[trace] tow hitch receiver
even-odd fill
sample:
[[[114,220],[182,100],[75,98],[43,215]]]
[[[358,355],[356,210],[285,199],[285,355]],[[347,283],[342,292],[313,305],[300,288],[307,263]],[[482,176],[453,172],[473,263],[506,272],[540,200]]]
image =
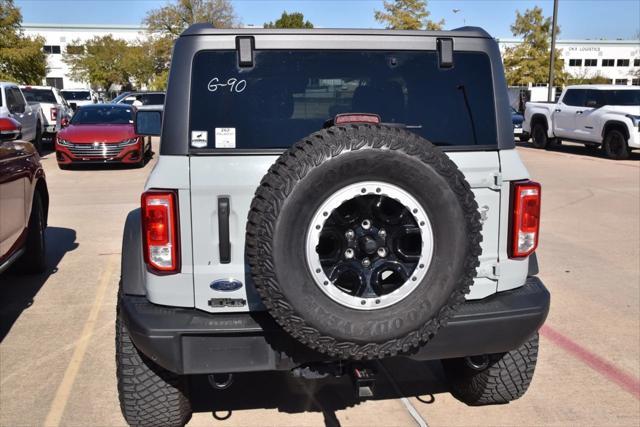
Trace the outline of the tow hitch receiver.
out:
[[[373,397],[375,388],[376,373],[372,370],[367,368],[361,367],[354,367],[352,375],[358,398],[365,399]]]

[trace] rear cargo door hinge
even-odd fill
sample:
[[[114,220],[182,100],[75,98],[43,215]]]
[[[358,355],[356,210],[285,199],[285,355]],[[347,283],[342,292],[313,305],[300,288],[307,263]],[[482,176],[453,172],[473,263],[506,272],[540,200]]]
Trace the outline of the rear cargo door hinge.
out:
[[[499,279],[500,273],[500,268],[499,263],[495,262],[490,262],[486,263],[482,263],[477,269],[477,278],[487,278],[495,280]]]

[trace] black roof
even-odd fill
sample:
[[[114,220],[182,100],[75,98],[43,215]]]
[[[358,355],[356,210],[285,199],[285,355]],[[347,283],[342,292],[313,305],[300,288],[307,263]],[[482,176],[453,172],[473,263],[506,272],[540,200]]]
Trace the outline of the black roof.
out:
[[[303,34],[324,35],[348,35],[393,36],[421,36],[454,37],[479,38],[492,38],[484,29],[477,27],[467,26],[445,31],[405,30],[373,29],[334,29],[324,28],[302,29],[276,29],[254,28],[217,29],[208,23],[199,23],[190,26],[180,36],[215,35],[227,35],[231,34],[244,35],[275,34],[283,35],[290,34],[299,35]]]

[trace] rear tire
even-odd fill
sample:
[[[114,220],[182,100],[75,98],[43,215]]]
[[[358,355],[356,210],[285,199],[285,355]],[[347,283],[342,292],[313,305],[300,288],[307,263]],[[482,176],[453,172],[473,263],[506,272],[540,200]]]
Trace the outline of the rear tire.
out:
[[[527,390],[532,380],[537,360],[539,339],[537,331],[530,339],[517,349],[503,354],[488,355],[488,365],[483,368],[477,365],[473,368],[467,358],[443,360],[443,367],[446,375],[449,380],[452,394],[459,400],[468,405],[475,406],[508,403],[523,396]]]
[[[39,154],[43,153],[42,152],[42,136],[41,123],[38,121],[36,125],[36,134],[34,139],[32,142]]]
[[[545,149],[549,143],[549,139],[547,135],[547,130],[543,123],[538,122],[533,125],[532,132],[532,143],[534,147],[541,149]]]
[[[630,150],[628,146],[627,139],[623,133],[616,129],[612,129],[606,133],[603,143],[603,148],[606,155],[608,157],[615,160],[624,160],[630,158]]]
[[[40,195],[37,191],[34,196],[28,227],[25,252],[21,257],[18,264],[21,271],[28,274],[40,274],[46,272],[46,251],[45,238],[44,234],[46,226],[43,203]]]
[[[519,135],[519,141],[521,142],[525,142],[529,141],[530,137],[530,135],[528,134],[524,134]]]
[[[183,378],[158,366],[135,348],[127,329],[122,319],[118,307],[116,321],[116,358],[118,391],[121,410],[124,417],[128,424],[132,426],[183,426],[191,419],[192,411]]]

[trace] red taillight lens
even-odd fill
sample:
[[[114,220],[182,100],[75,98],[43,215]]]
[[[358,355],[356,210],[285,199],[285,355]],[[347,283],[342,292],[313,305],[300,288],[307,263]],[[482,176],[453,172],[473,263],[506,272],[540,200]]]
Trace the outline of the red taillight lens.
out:
[[[57,116],[57,108],[53,107],[50,110],[51,121],[52,120],[56,120]]]
[[[539,237],[540,214],[541,200],[541,187],[539,183],[528,181],[512,182],[512,205],[513,209],[512,213],[511,244],[509,254],[510,258],[520,258],[525,257],[534,252],[538,245]]]
[[[364,113],[343,113],[335,116],[334,120],[334,124],[337,125],[353,123],[370,123],[377,124],[381,122],[380,116],[376,114]]]
[[[177,204],[177,195],[176,191],[158,190],[150,190],[142,194],[142,210],[143,248],[145,261],[151,270],[160,273],[176,273],[180,271],[179,234]]]

